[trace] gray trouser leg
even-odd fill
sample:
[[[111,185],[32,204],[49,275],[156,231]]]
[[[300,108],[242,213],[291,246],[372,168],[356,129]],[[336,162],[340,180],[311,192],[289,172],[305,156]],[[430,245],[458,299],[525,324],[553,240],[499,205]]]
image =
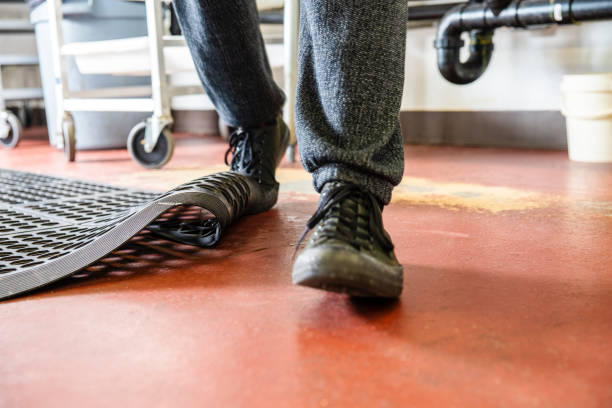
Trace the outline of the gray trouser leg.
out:
[[[174,4],[181,27],[203,86],[224,121],[233,126],[255,126],[273,119],[281,111],[284,100],[284,95],[278,86],[274,83],[259,26],[258,14],[254,0],[176,0]]]
[[[302,0],[298,90],[296,104],[296,123],[300,154],[305,168],[313,174],[315,187],[319,192],[326,182],[336,180],[355,183],[376,195],[384,204],[389,202],[393,186],[400,182],[403,171],[403,149],[398,117],[403,86],[407,8],[407,0]],[[273,81],[258,24],[257,11],[253,0],[175,0],[175,5],[181,26],[205,89],[225,121],[234,126],[253,126],[272,119],[281,109],[284,99],[283,93]]]
[[[299,50],[299,74],[296,109],[296,120],[299,149],[304,167],[313,174],[315,187],[319,192],[326,182],[336,180],[358,184],[375,195],[385,204],[389,202],[393,186],[400,182],[403,172],[403,155],[402,138],[398,118],[403,87],[407,12],[407,0],[301,0],[301,26]]]

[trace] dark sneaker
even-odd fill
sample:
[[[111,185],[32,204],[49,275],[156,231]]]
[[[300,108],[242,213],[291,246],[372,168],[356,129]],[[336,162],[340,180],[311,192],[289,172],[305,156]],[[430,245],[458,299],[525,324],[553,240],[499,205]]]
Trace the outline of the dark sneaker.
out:
[[[310,229],[314,229],[312,236],[305,248],[294,263],[292,277],[295,284],[358,296],[369,297],[398,297],[402,290],[402,267],[396,259],[390,237],[383,228],[381,210],[382,206],[372,194],[364,191],[355,185],[334,182],[325,184],[318,208],[308,223],[298,245]]]
[[[277,201],[279,185],[275,178],[275,171],[283,156],[289,142],[289,130],[279,114],[274,122],[258,128],[236,128],[229,138],[229,147],[225,156],[225,162],[230,165],[230,171],[246,176],[251,188],[251,194],[246,214],[253,214],[266,211],[273,207]],[[231,163],[228,163],[228,155],[232,153]]]

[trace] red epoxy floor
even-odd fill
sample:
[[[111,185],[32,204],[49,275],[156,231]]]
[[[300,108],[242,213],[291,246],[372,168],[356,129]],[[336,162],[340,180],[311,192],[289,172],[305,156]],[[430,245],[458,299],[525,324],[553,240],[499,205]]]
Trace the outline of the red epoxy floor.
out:
[[[367,407],[460,406],[612,407],[612,165],[571,164],[563,153],[458,148],[406,147],[406,177],[384,215],[385,223],[396,244],[398,258],[405,268],[405,290],[399,302],[356,301],[340,296],[290,285],[290,258],[295,240],[316,205],[316,196],[310,193],[308,178],[296,165],[283,165],[280,177],[287,181],[278,206],[268,213],[246,218],[233,227],[215,250],[205,250],[176,245],[142,234],[116,253],[76,276],[30,295],[0,303],[0,407],[51,406],[261,406],[304,407],[361,406]],[[167,188],[191,175],[216,169],[222,162],[223,144],[212,138],[180,138],[173,161],[162,171],[146,172],[130,161],[126,151],[81,152],[76,163],[66,165],[61,154],[42,141],[25,141],[14,151],[0,151],[0,166],[128,185]]]

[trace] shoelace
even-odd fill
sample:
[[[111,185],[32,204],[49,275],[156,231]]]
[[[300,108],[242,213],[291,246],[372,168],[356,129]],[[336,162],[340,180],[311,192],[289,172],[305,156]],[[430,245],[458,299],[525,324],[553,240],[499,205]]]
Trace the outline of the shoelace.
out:
[[[374,209],[379,205],[377,200],[371,193],[365,192],[355,185],[351,184],[344,184],[328,192],[321,200],[316,211],[308,221],[304,230],[298,239],[294,251],[293,256],[295,256],[300,245],[303,241],[310,230],[311,230],[322,220],[335,204],[340,203],[345,199],[348,199],[351,195],[355,195],[359,197],[366,197],[365,199],[369,201],[370,207],[368,223],[369,231],[384,250],[389,251],[393,250],[394,246],[388,236],[384,233],[381,212]],[[358,246],[359,244],[354,235],[346,238],[351,245]]]
[[[206,176],[183,185],[172,191],[187,191],[198,190],[224,197],[230,206],[228,209],[230,217],[222,220],[217,218],[203,217],[204,213],[200,211],[200,219],[185,222],[179,219],[156,222],[149,225],[148,229],[157,234],[176,241],[208,248],[218,243],[226,227],[231,224],[243,214],[248,205],[250,192],[249,187],[243,176],[230,172],[222,172]]]
[[[233,171],[239,163],[246,172],[251,172],[256,164],[253,155],[253,134],[247,130],[242,128],[238,128],[230,135],[229,142],[229,147],[225,154],[225,164],[230,166]],[[231,166],[228,161],[228,157],[232,152]]]
[[[195,222],[167,221],[162,224],[152,224],[148,226],[149,230],[157,234],[173,240],[191,245],[203,247],[211,247],[218,243],[221,237],[222,231],[221,225],[215,218]]]

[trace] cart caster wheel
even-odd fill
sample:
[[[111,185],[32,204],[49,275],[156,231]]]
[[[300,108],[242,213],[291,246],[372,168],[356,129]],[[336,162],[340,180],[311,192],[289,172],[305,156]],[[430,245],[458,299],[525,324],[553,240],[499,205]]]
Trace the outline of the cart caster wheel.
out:
[[[65,156],[67,161],[71,162],[75,161],[76,150],[76,146],[75,129],[74,122],[71,116],[67,115],[62,121],[63,148]]]
[[[169,160],[172,156],[174,148],[174,140],[172,134],[168,128],[164,128],[159,136],[156,144],[153,150],[149,153],[145,151],[145,134],[146,124],[142,122],[131,129],[128,137],[127,146],[132,159],[144,167],[152,169],[163,167]]]
[[[4,114],[0,113],[0,144],[3,148],[10,149],[14,148],[18,143],[20,139],[22,130],[21,122],[19,120],[12,112],[7,111]]]

